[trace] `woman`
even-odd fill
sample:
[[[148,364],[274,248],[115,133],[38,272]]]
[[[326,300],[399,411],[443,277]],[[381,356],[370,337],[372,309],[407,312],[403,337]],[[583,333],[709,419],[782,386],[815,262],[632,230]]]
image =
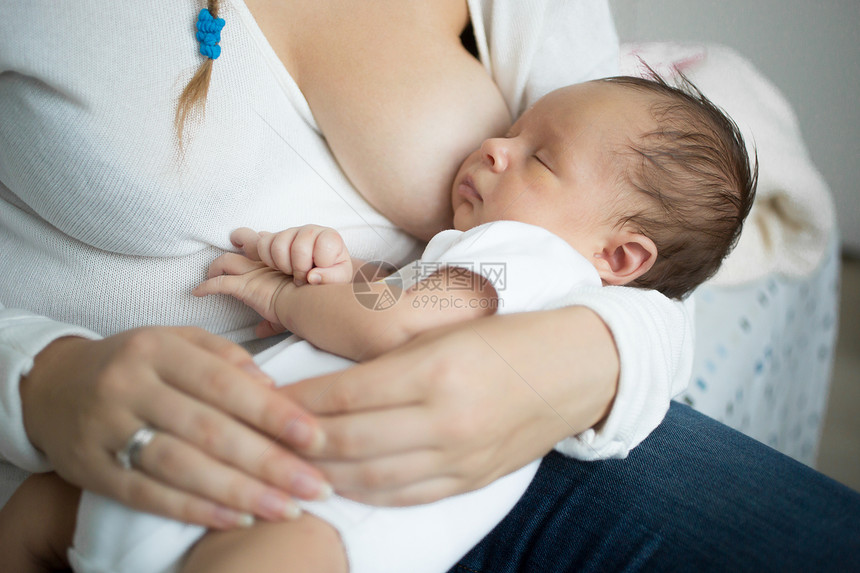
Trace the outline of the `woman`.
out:
[[[476,488],[545,454],[561,439],[595,427],[610,414],[624,358],[622,339],[661,335],[666,386],[684,373],[684,332],[660,333],[652,322],[683,308],[619,295],[634,331],[609,330],[595,312],[578,305],[546,313],[494,319],[424,337],[401,351],[354,369],[338,385],[321,378],[275,394],[236,342],[250,342],[255,317],[229,301],[194,302],[189,294],[211,260],[226,248],[229,230],[239,226],[275,230],[310,221],[339,228],[362,257],[403,261],[416,243],[397,226],[422,239],[439,230],[448,216],[444,190],[462,154],[488,135],[496,134],[546,87],[606,73],[615,48],[584,52],[575,79],[551,74],[568,65],[519,67],[491,28],[505,16],[504,2],[410,2],[222,3],[222,14],[231,16],[223,37],[224,55],[213,66],[205,114],[193,107],[179,139],[172,121],[176,98],[199,61],[188,20],[200,6],[171,2],[135,14],[111,3],[93,0],[72,6],[31,3],[3,7],[0,38],[2,253],[4,404],[2,456],[30,472],[53,469],[68,481],[142,509],[224,530],[246,521],[249,513],[269,520],[291,513],[291,495],[313,499],[332,486],[361,501],[384,504],[417,503]],[[509,567],[569,544],[597,559],[591,539],[611,540],[618,514],[602,508],[627,487],[621,482],[612,490],[573,487],[585,504],[601,508],[586,525],[601,524],[575,545],[545,530],[523,537],[514,557],[482,544],[470,558],[493,571]],[[508,6],[511,31],[542,39],[530,54],[535,62],[549,61],[569,48],[554,32],[565,3],[537,2]],[[554,470],[575,476],[574,467],[604,484],[607,475],[626,474],[635,464],[583,466],[553,456],[520,507],[566,495],[569,478],[548,477]],[[577,45],[603,47],[615,40],[605,4],[582,1],[576,15],[590,15]],[[156,437],[138,453],[133,472],[121,468],[114,456],[143,425],[157,428]],[[458,43],[470,14],[496,84]],[[639,499],[674,534],[682,529],[657,508],[664,491],[650,481]],[[677,434],[702,420],[676,421],[669,442],[686,469],[696,466]],[[378,418],[410,408],[417,423],[387,433]],[[568,530],[572,501],[566,510],[540,513],[557,530]],[[652,476],[663,473],[660,458],[647,449],[642,463]],[[519,528],[508,520],[501,525],[501,539]],[[195,325],[222,337],[199,330],[154,325]],[[684,475],[679,491],[690,491],[693,481]],[[286,448],[270,447],[271,437],[279,438]],[[559,564],[576,561],[559,553]]]

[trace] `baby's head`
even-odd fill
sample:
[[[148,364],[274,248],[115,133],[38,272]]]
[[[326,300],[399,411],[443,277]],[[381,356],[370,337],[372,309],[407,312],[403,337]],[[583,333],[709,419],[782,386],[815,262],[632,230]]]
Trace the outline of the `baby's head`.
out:
[[[656,289],[671,297],[681,298],[714,274],[736,241],[754,197],[757,169],[751,168],[744,142],[735,124],[693,87],[675,88],[661,81],[620,76],[562,88],[543,97],[514,124],[506,137],[487,140],[462,163],[453,185],[454,226],[461,231],[494,220],[514,220],[541,226],[562,237],[595,265],[604,283]]]

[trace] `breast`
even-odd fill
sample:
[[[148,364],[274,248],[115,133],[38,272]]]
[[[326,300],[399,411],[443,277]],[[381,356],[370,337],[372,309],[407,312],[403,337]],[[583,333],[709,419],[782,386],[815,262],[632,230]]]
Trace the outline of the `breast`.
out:
[[[362,195],[383,214],[414,235],[425,239],[451,225],[450,185],[459,163],[486,138],[504,133],[511,119],[500,93],[482,65],[463,48],[458,37],[469,19],[466,4],[461,0],[400,2],[388,1],[369,3],[355,0],[355,9],[343,9],[345,2],[282,3],[277,14],[267,14],[262,3],[247,2],[274,49],[303,92],[320,127],[341,167]]]

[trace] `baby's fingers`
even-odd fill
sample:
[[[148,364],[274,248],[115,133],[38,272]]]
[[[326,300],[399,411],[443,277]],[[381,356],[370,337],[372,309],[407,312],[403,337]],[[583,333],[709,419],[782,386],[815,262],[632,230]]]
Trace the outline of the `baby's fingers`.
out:
[[[279,323],[267,320],[262,320],[255,328],[255,336],[261,339],[280,334],[288,330]]]
[[[308,283],[313,285],[326,284],[347,283],[352,281],[352,265],[350,261],[345,261],[329,267],[316,267],[307,273],[307,279]]]
[[[265,253],[261,252],[262,259],[270,266],[288,275],[293,275],[295,264],[291,256],[291,248],[296,240],[301,228],[292,228],[273,234],[263,234],[263,240],[265,243]]]
[[[217,258],[209,267],[207,280],[193,289],[192,294],[199,297],[215,294],[235,294],[238,288],[246,282],[236,277],[266,267],[262,263],[251,260],[241,255],[233,253],[228,253]]]
[[[234,296],[238,293],[238,288],[240,284],[235,278],[228,275],[223,275],[211,278],[198,285],[192,289],[192,295],[196,297],[203,297],[218,294],[224,294]]]
[[[340,234],[333,229],[327,228],[319,232],[314,243],[313,254],[313,262],[316,267],[332,267],[341,263],[351,260],[345,244]]]
[[[261,268],[265,268],[265,264],[258,261],[252,260],[245,256],[234,253],[227,253],[218,257],[211,263],[207,273],[207,278],[210,279],[223,275],[241,275]]]
[[[314,261],[315,245],[319,232],[319,227],[308,225],[301,228],[295,238],[292,242],[290,250],[290,255],[292,266],[292,273],[296,285],[301,285],[307,283],[307,273],[315,267]]]
[[[243,227],[237,229],[231,233],[230,238],[232,244],[236,247],[242,249],[247,257],[253,260],[259,261],[260,257],[258,251],[259,233],[247,227]]]

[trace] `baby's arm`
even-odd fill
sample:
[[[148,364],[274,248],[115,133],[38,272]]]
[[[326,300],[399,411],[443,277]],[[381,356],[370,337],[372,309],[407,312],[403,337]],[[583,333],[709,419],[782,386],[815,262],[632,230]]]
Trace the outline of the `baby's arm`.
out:
[[[401,294],[396,302],[384,310],[373,310],[356,297],[355,285],[351,283],[297,285],[282,272],[300,266],[313,283],[315,274],[324,270],[307,266],[309,260],[316,260],[316,244],[324,233],[317,226],[314,233],[286,231],[283,239],[262,235],[257,243],[251,234],[236,242],[247,249],[248,257],[231,253],[218,258],[209,269],[209,279],[194,289],[194,295],[228,294],[241,300],[256,310],[269,323],[280,325],[323,349],[357,361],[368,360],[400,345],[422,332],[448,324],[492,314],[495,308],[496,292],[486,280],[463,269],[446,267]],[[362,285],[365,297],[384,296],[391,292],[391,287],[383,282]],[[301,260],[284,256],[295,252],[303,253]],[[350,260],[344,246],[340,262]],[[326,230],[327,236],[334,243],[333,230]],[[312,241],[312,246],[298,244]],[[423,287],[433,284],[433,289]]]

